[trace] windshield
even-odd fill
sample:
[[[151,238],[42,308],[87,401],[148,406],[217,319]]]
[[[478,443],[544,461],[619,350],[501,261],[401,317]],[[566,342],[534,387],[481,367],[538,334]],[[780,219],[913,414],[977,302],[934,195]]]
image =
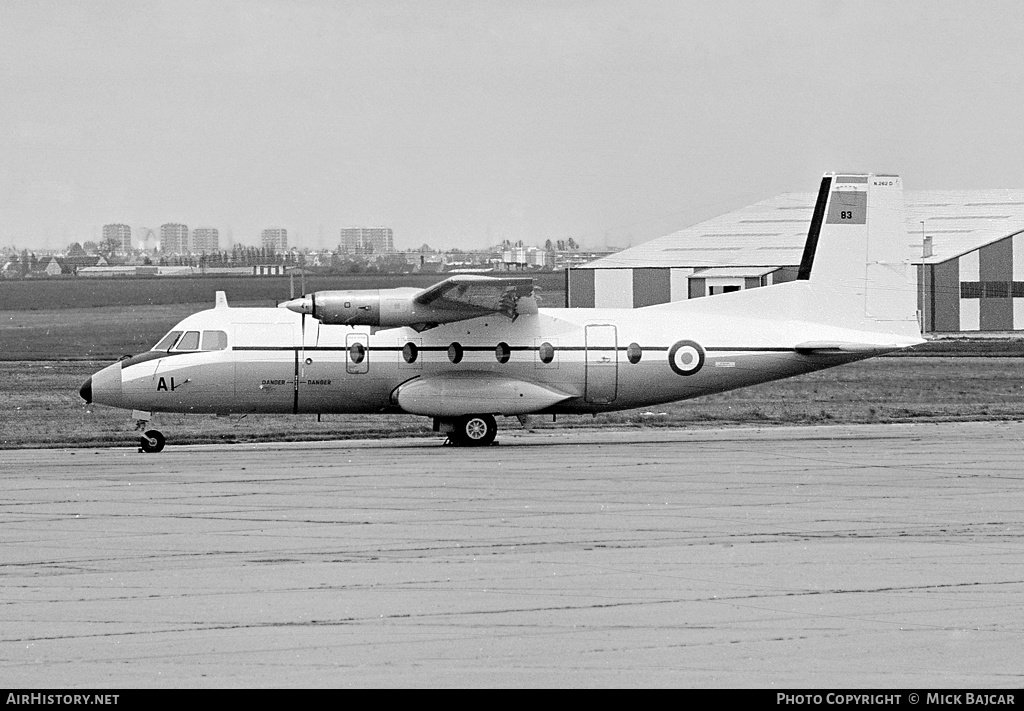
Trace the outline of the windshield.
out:
[[[176,330],[170,332],[153,347],[152,351],[177,352],[187,352],[200,350],[205,351],[223,350],[227,348],[227,332],[217,330],[199,331],[186,331]]]
[[[172,331],[165,336],[152,350],[161,351],[168,351],[181,335],[182,331]]]

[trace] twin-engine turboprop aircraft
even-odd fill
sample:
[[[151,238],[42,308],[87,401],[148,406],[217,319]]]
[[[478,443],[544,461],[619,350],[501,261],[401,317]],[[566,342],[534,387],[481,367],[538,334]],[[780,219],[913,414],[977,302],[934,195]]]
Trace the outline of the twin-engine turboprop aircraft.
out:
[[[431,288],[316,292],[271,308],[230,308],[221,291],[214,308],[185,318],[150,351],[115,363],[94,374],[79,391],[86,401],[135,410],[135,419],[146,423],[154,412],[235,413],[406,413],[433,418],[434,427],[456,445],[490,445],[497,432],[495,416],[607,412],[691,398],[837,366],[922,342],[917,316],[899,176],[830,173],[821,182],[797,280],[768,287],[634,309],[538,308],[530,279],[454,276]],[[141,437],[141,449],[155,453],[164,447],[164,435],[152,429]]]

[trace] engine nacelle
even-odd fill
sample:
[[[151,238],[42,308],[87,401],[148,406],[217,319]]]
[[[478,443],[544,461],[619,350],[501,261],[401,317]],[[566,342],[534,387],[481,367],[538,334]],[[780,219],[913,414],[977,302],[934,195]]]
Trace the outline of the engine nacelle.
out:
[[[322,323],[330,325],[359,325],[383,328],[410,327],[420,331],[439,325],[494,314],[502,314],[514,321],[522,313],[537,314],[537,306],[532,279],[521,277],[498,278],[467,274],[453,276],[427,289],[402,288],[369,290],[321,291],[284,303],[280,306],[305,315],[311,315]]]
[[[293,300],[281,305],[293,311],[310,315],[326,325],[370,326],[383,328],[410,327],[420,330],[442,323],[448,323],[485,314],[490,311],[463,304],[460,308],[440,308],[416,303],[414,299],[422,291],[414,288],[332,291],[322,291]]]

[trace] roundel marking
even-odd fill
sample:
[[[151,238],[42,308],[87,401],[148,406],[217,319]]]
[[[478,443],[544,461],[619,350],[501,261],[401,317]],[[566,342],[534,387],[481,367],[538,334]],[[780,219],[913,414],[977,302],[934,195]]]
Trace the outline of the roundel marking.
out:
[[[682,340],[675,343],[668,352],[668,359],[671,369],[679,375],[686,376],[693,375],[701,369],[705,361],[705,351],[698,343],[688,340]]]

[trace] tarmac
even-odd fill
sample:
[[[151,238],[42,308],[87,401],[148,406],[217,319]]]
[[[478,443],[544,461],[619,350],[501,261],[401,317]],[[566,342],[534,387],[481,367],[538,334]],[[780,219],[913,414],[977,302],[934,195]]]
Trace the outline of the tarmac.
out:
[[[5,686],[15,688],[458,687],[1020,688],[1024,680],[1020,644],[1024,630],[1024,424],[1000,422],[744,429],[500,432],[500,446],[459,450],[430,439],[212,446],[173,446],[156,456],[127,449],[0,450],[0,668]]]

